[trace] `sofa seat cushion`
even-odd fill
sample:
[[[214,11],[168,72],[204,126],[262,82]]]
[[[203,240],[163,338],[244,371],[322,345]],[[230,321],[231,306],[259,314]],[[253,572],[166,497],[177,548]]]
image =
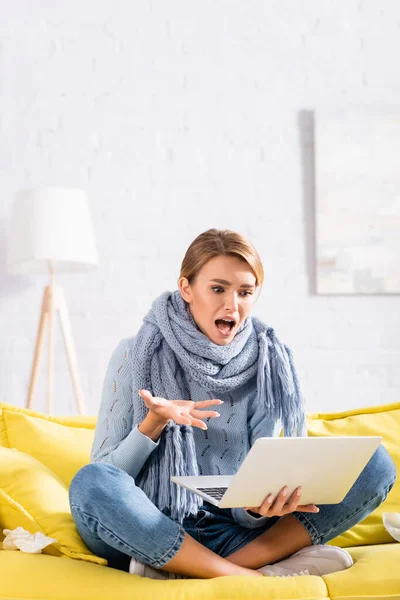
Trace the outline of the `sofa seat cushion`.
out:
[[[328,575],[323,577],[328,589],[328,596],[333,600],[359,600],[363,599],[374,600],[400,600],[400,544],[395,542],[388,544],[380,544],[368,546],[361,546],[347,549],[353,557],[354,564],[350,569]]]
[[[90,453],[93,442],[96,422],[96,417],[54,417],[5,403],[0,403],[0,444],[9,448],[15,448],[32,456],[48,467],[68,486],[77,471],[90,461]]]
[[[380,435],[383,439],[382,443],[394,461],[399,474],[400,471],[400,446],[399,442],[400,420],[400,402],[387,405],[383,405],[335,413],[307,414],[307,427],[309,436],[345,436],[362,435],[369,436]],[[362,545],[392,543],[393,539],[383,526],[382,512],[400,512],[400,478],[396,482],[385,501],[365,519],[346,532],[329,542],[332,545],[347,547]]]
[[[0,599],[18,598],[48,600],[104,600],[115,598],[122,600],[154,600],[159,597],[165,600],[257,600],[324,600],[328,598],[326,585],[323,579],[319,577],[270,578],[266,577],[222,577],[205,580],[195,579],[168,581],[153,580],[136,576],[111,568],[74,560],[46,555],[32,555],[9,551],[0,550],[0,571],[2,575]],[[26,577],[21,577],[21,573],[30,574]]]
[[[87,600],[103,600],[113,597],[123,600],[141,599],[150,600],[161,597],[165,600],[247,600],[321,600],[328,598],[335,600],[395,600],[400,598],[400,543],[348,548],[355,562],[350,569],[322,577],[262,578],[238,577],[224,577],[207,580],[158,581],[134,576],[111,568],[74,560],[46,555],[36,555],[0,550],[0,569],[2,576],[0,598],[17,598],[49,600],[71,600],[83,598]],[[29,573],[29,577],[21,577],[20,573]]]

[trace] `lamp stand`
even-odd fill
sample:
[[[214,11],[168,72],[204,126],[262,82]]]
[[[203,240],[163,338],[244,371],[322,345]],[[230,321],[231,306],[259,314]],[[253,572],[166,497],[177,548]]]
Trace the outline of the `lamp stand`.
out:
[[[41,312],[37,335],[26,407],[30,409],[32,406],[33,396],[38,374],[39,364],[43,346],[46,325],[48,325],[48,353],[47,386],[46,405],[47,411],[50,415],[52,406],[54,382],[54,323],[55,313],[57,312],[59,316],[62,334],[75,396],[76,404],[79,414],[85,414],[83,394],[78,369],[78,364],[71,330],[69,316],[64,291],[62,287],[54,283],[55,279],[54,268],[50,267],[50,283],[44,290]]]

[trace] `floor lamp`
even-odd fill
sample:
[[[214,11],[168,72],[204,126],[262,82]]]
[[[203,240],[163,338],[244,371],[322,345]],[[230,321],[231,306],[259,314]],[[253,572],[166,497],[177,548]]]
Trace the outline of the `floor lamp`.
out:
[[[36,274],[49,273],[50,283],[44,289],[42,304],[32,366],[26,406],[32,408],[34,391],[38,375],[46,327],[48,339],[47,384],[46,407],[49,415],[52,411],[54,380],[54,337],[55,315],[58,314],[78,411],[81,415],[85,413],[84,399],[79,374],[78,364],[71,330],[69,316],[63,288],[55,283],[55,274],[90,270],[98,264],[98,259],[86,192],[80,189],[59,187],[40,187],[42,188],[21,190],[15,194],[7,250],[7,271],[16,274]]]

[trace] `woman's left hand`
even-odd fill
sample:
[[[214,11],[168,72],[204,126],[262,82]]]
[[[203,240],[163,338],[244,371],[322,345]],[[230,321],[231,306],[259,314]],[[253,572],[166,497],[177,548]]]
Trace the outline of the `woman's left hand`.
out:
[[[282,516],[286,514],[289,514],[295,511],[302,512],[309,512],[314,513],[319,512],[319,508],[313,504],[303,505],[299,505],[302,491],[301,487],[297,488],[293,493],[289,501],[286,504],[287,498],[287,487],[284,486],[273,503],[274,497],[270,494],[269,494],[260,507],[246,507],[245,510],[249,510],[253,512],[258,513],[262,516]]]

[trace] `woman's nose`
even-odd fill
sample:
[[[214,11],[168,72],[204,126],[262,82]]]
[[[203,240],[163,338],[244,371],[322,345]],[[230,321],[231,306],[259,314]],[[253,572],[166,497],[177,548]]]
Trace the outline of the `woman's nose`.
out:
[[[238,309],[238,297],[235,293],[225,297],[225,309],[228,310],[233,311],[237,311]]]

